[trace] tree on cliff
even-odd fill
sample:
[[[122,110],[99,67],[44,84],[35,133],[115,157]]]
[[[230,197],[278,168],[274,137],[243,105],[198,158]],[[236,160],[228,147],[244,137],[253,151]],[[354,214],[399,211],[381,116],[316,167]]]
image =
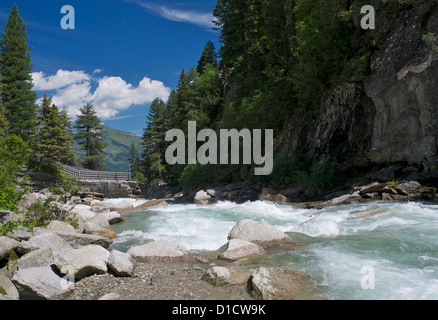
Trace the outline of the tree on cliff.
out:
[[[215,47],[213,43],[214,42],[208,41],[202,53],[196,69],[199,74],[203,74],[204,72],[205,67],[209,64],[215,68],[217,69],[218,67],[218,61]]]
[[[81,164],[84,168],[92,170],[101,170],[104,168],[103,157],[104,159],[103,152],[105,145],[102,140],[102,132],[101,119],[97,116],[93,105],[89,104],[80,109],[81,114],[77,115],[76,126],[77,132],[75,136],[76,141],[86,153],[85,157],[82,159]]]
[[[0,41],[0,70],[1,84],[3,85],[1,97],[5,108],[7,109],[6,117],[8,121],[8,133],[17,135],[28,141],[36,125],[35,119],[36,111],[35,101],[37,97],[36,93],[32,90],[33,86],[31,73],[32,69],[31,58],[29,52],[32,48],[28,45],[28,41],[26,28],[18,12],[16,5],[14,5],[8,20],[4,25],[5,31],[1,33],[2,37]]]

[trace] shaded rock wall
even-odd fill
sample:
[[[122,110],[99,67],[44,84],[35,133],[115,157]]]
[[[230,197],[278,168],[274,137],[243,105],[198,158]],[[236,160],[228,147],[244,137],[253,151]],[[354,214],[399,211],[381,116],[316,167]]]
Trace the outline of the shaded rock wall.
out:
[[[339,163],[345,168],[383,166],[400,163],[406,166],[416,166],[423,174],[438,171],[438,1],[413,0],[404,5],[379,2],[376,6],[376,29],[367,31],[365,41],[374,43],[377,49],[370,61],[370,73],[364,81],[352,82],[327,93],[311,119],[305,123],[297,117],[290,120],[275,141],[275,152],[280,153],[300,149],[309,161],[322,161],[329,160]],[[436,36],[437,42],[425,41],[422,36],[430,33]]]

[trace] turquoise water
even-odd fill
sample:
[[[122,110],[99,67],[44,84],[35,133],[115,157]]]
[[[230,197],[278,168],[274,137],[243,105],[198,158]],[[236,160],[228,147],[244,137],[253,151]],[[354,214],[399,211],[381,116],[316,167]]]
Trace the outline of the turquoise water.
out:
[[[438,205],[425,204],[416,202],[400,203],[380,201],[367,203],[347,205],[320,210],[299,208],[292,206],[259,201],[240,204],[225,202],[207,206],[191,205],[173,205],[144,212],[124,214],[125,222],[112,227],[119,235],[111,247],[124,251],[135,245],[158,239],[166,239],[182,245],[195,252],[201,250],[216,250],[227,242],[228,233],[237,222],[242,219],[263,220],[277,227],[298,241],[308,245],[305,249],[296,251],[278,252],[251,262],[240,262],[240,266],[251,268],[261,265],[275,265],[308,272],[319,286],[321,293],[317,298],[326,299],[438,299]],[[386,207],[384,212],[360,219],[350,219],[361,212]]]

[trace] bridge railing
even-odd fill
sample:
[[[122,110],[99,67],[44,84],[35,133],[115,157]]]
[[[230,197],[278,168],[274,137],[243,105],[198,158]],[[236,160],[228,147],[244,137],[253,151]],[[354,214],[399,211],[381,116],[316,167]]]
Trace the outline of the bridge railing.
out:
[[[131,181],[131,172],[119,172],[99,171],[95,171],[82,168],[65,165],[60,165],[59,169],[73,179],[85,181]]]

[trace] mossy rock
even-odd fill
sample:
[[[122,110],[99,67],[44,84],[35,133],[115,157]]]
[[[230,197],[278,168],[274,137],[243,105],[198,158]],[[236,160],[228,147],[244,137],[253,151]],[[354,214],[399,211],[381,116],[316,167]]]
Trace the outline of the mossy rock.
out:
[[[8,260],[7,268],[9,271],[13,271],[16,267],[18,263],[19,258],[15,251],[13,250],[11,250]]]
[[[0,294],[5,295],[7,295],[7,293],[5,289],[1,286],[0,287]]]

